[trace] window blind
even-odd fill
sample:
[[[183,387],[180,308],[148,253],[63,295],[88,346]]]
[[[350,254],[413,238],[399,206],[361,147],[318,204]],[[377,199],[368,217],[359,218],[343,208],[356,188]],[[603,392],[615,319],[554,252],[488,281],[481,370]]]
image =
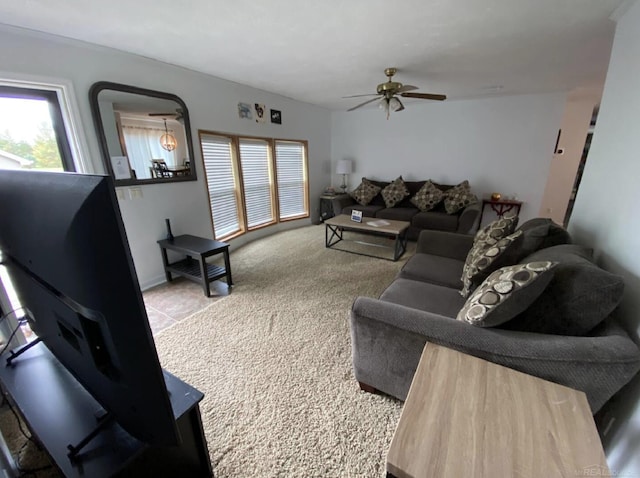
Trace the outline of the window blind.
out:
[[[284,219],[308,214],[305,197],[306,183],[304,152],[304,144],[295,142],[276,141],[275,148],[279,210],[280,219]]]
[[[219,239],[241,231],[239,219],[239,211],[235,186],[231,139],[202,133],[200,137],[213,221],[215,238]]]
[[[239,139],[240,161],[243,181],[244,197],[246,211],[247,227],[251,228],[275,221],[274,217],[269,164],[269,145],[268,141],[249,139]]]

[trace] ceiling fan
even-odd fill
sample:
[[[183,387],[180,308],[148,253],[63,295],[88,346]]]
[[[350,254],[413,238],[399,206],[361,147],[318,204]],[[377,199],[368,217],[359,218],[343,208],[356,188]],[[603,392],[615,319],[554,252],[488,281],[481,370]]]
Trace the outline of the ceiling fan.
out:
[[[164,118],[168,118],[173,117],[178,121],[182,123],[183,123],[183,120],[184,116],[183,111],[181,108],[177,108],[174,113],[149,113],[149,116],[155,116]]]
[[[347,96],[342,98],[350,98],[370,96],[377,96],[347,110],[352,111],[375,101],[380,101],[380,107],[386,111],[388,120],[390,111],[401,111],[405,108],[397,96],[408,98],[414,98],[441,101],[446,100],[446,95],[425,93],[414,93],[410,92],[419,88],[411,85],[406,85],[392,80],[393,76],[397,73],[397,68],[390,67],[384,70],[385,75],[388,77],[388,81],[377,85],[377,94],[368,94]]]

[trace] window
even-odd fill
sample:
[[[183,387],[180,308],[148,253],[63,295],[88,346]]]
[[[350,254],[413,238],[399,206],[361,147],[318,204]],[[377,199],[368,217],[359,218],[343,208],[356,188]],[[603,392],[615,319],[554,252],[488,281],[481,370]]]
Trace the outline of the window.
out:
[[[308,197],[307,160],[306,153],[307,145],[306,141],[274,140],[267,138],[251,138],[201,131],[199,133],[211,206],[214,234],[217,239],[227,239],[251,230],[280,222],[309,216]]]
[[[0,85],[0,169],[36,169],[54,171],[75,171],[74,164],[57,93],[55,91]]]
[[[69,90],[63,85],[25,82],[2,78],[0,82],[0,169],[22,169],[56,171],[76,171],[74,156],[78,161],[79,168],[85,170],[79,153],[78,134],[72,120],[69,98],[64,92]],[[10,316],[6,321],[4,315],[0,328],[0,337],[8,332],[7,324],[11,323],[11,330],[16,325],[15,319],[25,316],[6,268],[2,263],[2,256],[0,251],[0,307]],[[25,335],[28,339],[33,335],[28,326],[21,326],[18,333],[19,341],[23,344]]]
[[[239,148],[243,187],[248,229],[275,222],[270,162],[270,148],[268,142],[264,140],[246,139],[239,139]]]
[[[306,189],[306,173],[305,148],[304,143],[288,141],[276,141],[275,144],[277,176],[278,180],[278,195],[280,220],[285,219],[303,217],[308,214],[308,207]]]
[[[204,133],[200,133],[200,139],[206,179],[208,186],[212,218],[214,227],[214,234],[216,238],[221,238],[231,236],[243,231],[241,227],[239,204],[236,192],[236,185],[231,138],[217,136]]]

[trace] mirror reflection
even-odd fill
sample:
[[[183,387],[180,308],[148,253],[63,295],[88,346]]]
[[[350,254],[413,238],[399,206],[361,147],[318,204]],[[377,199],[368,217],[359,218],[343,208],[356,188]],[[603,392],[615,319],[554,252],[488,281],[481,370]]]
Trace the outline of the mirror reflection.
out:
[[[95,123],[100,140],[106,168],[114,176],[117,185],[190,180],[196,179],[192,161],[193,156],[191,142],[187,139],[191,137],[186,106],[178,97],[170,94],[110,83],[102,82],[93,86],[90,94]]]

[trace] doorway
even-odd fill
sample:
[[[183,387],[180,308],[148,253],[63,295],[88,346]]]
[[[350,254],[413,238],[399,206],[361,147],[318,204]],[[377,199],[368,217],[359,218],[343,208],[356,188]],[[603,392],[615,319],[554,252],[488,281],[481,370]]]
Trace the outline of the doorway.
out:
[[[594,130],[599,111],[599,105],[596,105],[593,110],[591,119],[581,158],[579,163],[570,197],[563,222],[563,226],[567,228],[573,209],[584,170],[590,148]]]

